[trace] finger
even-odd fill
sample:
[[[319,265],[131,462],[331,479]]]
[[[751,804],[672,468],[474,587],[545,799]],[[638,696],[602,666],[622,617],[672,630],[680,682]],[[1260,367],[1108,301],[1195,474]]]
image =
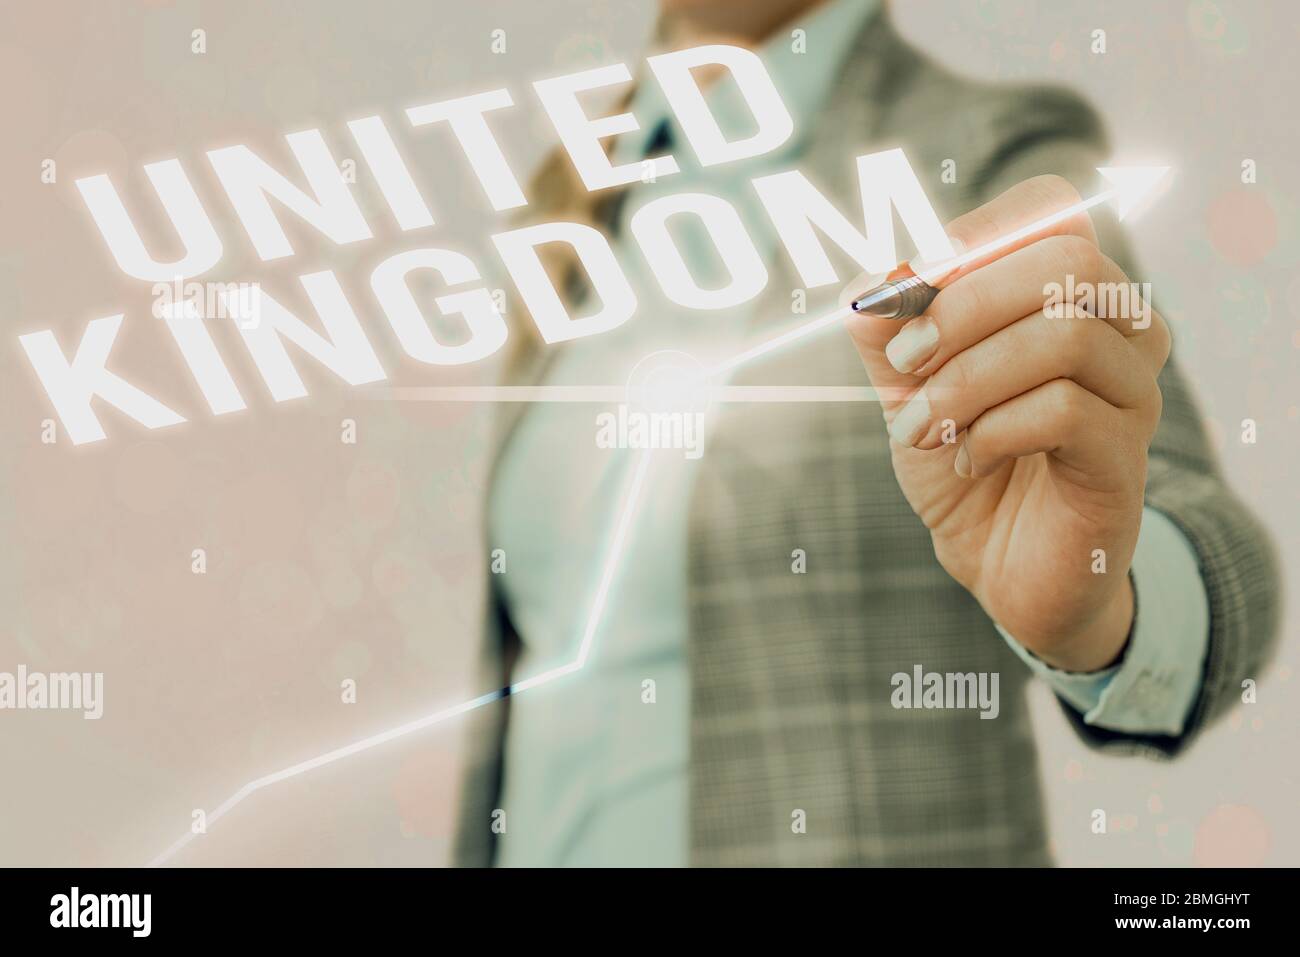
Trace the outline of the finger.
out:
[[[1058,176],[1040,176],[1016,184],[986,204],[953,220],[947,231],[956,248],[973,251],[1080,201],[1079,194],[1069,182]],[[886,346],[901,327],[892,320],[856,313],[845,322],[875,387],[882,388],[905,386],[910,380],[895,370],[883,354]],[[990,251],[935,281],[939,288],[947,285],[991,262],[1046,236],[1073,234],[1096,243],[1096,236],[1088,215],[1084,212],[1074,216],[1069,216]],[[841,305],[846,306],[852,298],[879,284],[885,275],[865,273],[852,280],[841,293]]]
[[[1129,414],[1111,405],[1071,380],[1056,378],[987,411],[970,425],[954,460],[954,470],[964,477],[981,478],[992,474],[1008,461],[1044,452],[1063,465],[1088,476],[1112,476],[1115,484],[1107,483],[1093,486],[1100,492],[1112,492],[1129,483],[1144,481],[1144,476],[1134,474],[1132,443],[1124,442]]]
[[[1151,309],[1119,266],[1086,239],[1072,234],[1044,238],[946,286],[924,315],[906,324],[886,345],[886,356],[897,371],[928,376],[953,357],[1013,322],[1050,304],[1080,306],[1108,323],[1133,343],[1158,372],[1169,354],[1169,333],[1163,319]]]
[[[951,221],[945,229],[957,257],[932,261],[913,259],[909,264],[913,272],[924,277],[931,284],[941,289],[1006,256],[1050,236],[1075,236],[1097,246],[1096,232],[1086,209],[1064,217],[1056,215],[1083,202],[1080,193],[1068,180],[1056,175],[1042,175],[1018,183],[983,205]],[[946,262],[960,261],[960,265],[944,270]],[[871,286],[864,285],[857,289],[858,294]]]
[[[1073,235],[1097,245],[1097,236],[1086,209],[1055,220],[1055,215],[1082,201],[1079,191],[1067,180],[1057,175],[1043,175],[1020,182],[983,205],[951,221],[944,231],[965,250],[960,258],[969,260],[934,283],[942,288],[993,262],[1049,236]],[[1038,228],[1028,228],[1039,220],[1053,220]]]
[[[890,436],[901,445],[933,450],[954,437],[987,410],[1056,378],[1070,379],[1114,406],[1127,409],[1158,410],[1158,390],[1153,372],[1142,357],[1110,325],[1083,314],[1076,314],[1067,307],[1070,318],[1056,318],[1040,312],[1022,319],[956,355],[918,389],[890,421]],[[1149,427],[1154,430],[1157,413],[1147,415]]]

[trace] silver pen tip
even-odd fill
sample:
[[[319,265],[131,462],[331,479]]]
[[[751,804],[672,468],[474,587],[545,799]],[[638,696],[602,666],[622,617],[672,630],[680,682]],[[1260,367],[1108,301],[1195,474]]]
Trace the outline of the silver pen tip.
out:
[[[886,282],[869,290],[853,300],[850,305],[854,311],[884,318],[892,318],[898,313],[901,303],[902,296],[897,283],[891,282]]]

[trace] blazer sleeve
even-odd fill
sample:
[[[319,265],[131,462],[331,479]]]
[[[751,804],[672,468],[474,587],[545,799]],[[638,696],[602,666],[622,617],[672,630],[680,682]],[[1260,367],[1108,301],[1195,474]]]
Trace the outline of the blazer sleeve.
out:
[[[1174,333],[1174,351],[1159,378],[1163,399],[1162,418],[1149,450],[1146,504],[1171,519],[1193,546],[1209,603],[1209,643],[1200,687],[1181,736],[1136,736],[1087,725],[1076,710],[1064,702],[1065,712],[1078,733],[1092,746],[1172,757],[1204,728],[1239,701],[1244,679],[1258,679],[1275,646],[1280,614],[1280,583],[1276,553],[1261,523],[1227,485],[1207,439],[1193,393],[1177,362],[1177,323],[1207,321],[1205,316],[1166,317]],[[1084,197],[1101,187],[1095,168],[1108,162],[1106,137],[1096,113],[1077,95],[1054,88],[1029,88],[1012,94],[988,117],[997,135],[989,139],[998,144],[980,165],[974,189],[987,200],[1020,181],[1041,174],[1057,174],[1071,181]],[[1142,281],[1127,243],[1108,206],[1091,211],[1101,248],[1134,281]]]

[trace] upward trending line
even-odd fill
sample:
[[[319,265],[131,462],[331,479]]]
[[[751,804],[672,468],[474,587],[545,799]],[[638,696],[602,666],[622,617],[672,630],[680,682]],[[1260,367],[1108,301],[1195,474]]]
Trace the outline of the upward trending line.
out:
[[[612,539],[576,657],[572,661],[532,677],[327,752],[245,784],[205,818],[205,825],[213,824],[256,791],[479,708],[508,696],[538,687],[583,668],[590,653],[621,558],[652,455],[644,450],[632,471],[622,509]],[[1111,188],[994,239],[919,274],[925,280],[935,279],[1113,198],[1117,201],[1120,220],[1168,173],[1168,167],[1123,167],[1098,169],[1113,184]],[[789,344],[826,329],[854,314],[847,306],[768,339],[709,369],[705,376],[710,379]],[[149,866],[162,865],[198,836],[191,830],[152,860]]]
[[[535,676],[424,716],[346,745],[248,782],[205,817],[205,829],[223,817],[255,792],[271,785],[308,772],[500,700],[505,697],[538,687],[583,668],[593,645],[614,579],[617,573],[650,463],[651,452],[645,451],[640,453],[629,479],[621,510],[576,656],[572,661]],[[148,866],[155,867],[165,863],[199,836],[192,829],[154,858]]]

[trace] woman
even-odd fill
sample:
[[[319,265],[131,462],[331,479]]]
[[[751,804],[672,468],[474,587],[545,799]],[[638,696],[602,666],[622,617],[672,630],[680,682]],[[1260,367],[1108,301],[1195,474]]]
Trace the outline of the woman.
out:
[[[654,453],[619,548],[612,543],[643,453],[597,447],[591,405],[522,406],[504,421],[487,510],[488,547],[503,550],[505,574],[494,576],[485,680],[504,687],[579,661],[581,666],[478,711],[455,859],[469,865],[1046,864],[1044,816],[1023,687],[1035,673],[1053,688],[1081,735],[1099,745],[1173,754],[1226,706],[1264,659],[1276,617],[1274,573],[1264,535],[1218,476],[1158,315],[1143,329],[1121,317],[1054,319],[1042,313],[1047,284],[1127,282],[1126,252],[1107,214],[1081,214],[948,278],[926,315],[905,325],[866,317],[734,369],[729,385],[860,385],[881,389],[884,422],[862,403],[731,403],[710,408],[703,458]],[[797,165],[844,212],[858,203],[854,156],[901,145],[956,242],[972,248],[1076,200],[1106,160],[1097,119],[1076,97],[1052,89],[987,87],[952,76],[905,45],[874,0],[662,0],[661,39],[675,48],[722,41],[757,48],[798,124],[780,150],[726,168],[694,169],[667,107],[642,83],[628,106],[642,127],[612,144],[619,163],[673,152],[683,171],[625,191],[587,194],[562,155],[545,165],[530,197],[539,220],[591,220],[608,230],[624,265],[640,261],[625,239],[627,217],[653,196],[692,190],[725,197],[764,241],[770,280],[760,301],[722,313],[692,313],[665,301],[648,275],[633,276],[641,308],[624,327],[558,347],[529,342],[516,322],[513,382],[604,386],[644,375],[646,361],[706,366],[792,325],[804,303],[799,279],[755,204],[750,178]],[[703,287],[719,266],[707,239],[684,222],[676,238]],[[750,121],[722,76],[707,94],[720,125],[740,133]],[[555,263],[576,305],[583,294],[578,270]],[[835,304],[808,291],[806,319]],[[933,187],[949,161],[957,183]],[[608,602],[598,600],[604,569],[611,569]]]

